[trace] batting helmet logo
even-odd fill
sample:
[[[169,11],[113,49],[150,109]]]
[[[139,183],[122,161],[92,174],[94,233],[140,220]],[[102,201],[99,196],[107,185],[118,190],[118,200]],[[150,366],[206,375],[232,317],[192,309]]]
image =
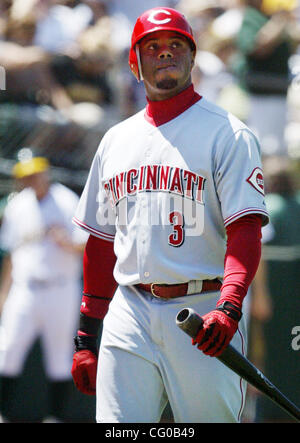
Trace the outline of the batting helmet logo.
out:
[[[189,41],[193,49],[197,47],[193,35],[192,29],[183,14],[176,10],[171,8],[165,8],[157,7],[149,10],[143,13],[137,20],[132,34],[131,43],[131,47],[129,53],[129,64],[132,71],[138,80],[138,81],[142,79],[141,72],[141,66],[139,56],[139,51],[138,44],[142,38],[151,33],[164,30],[173,31],[185,36]]]
[[[162,14],[171,15],[170,11],[169,11],[162,9],[158,9],[158,10],[151,11],[147,20],[152,23],[155,24],[160,25],[168,23],[171,21],[171,18],[160,19],[156,19],[155,16],[159,14]]]

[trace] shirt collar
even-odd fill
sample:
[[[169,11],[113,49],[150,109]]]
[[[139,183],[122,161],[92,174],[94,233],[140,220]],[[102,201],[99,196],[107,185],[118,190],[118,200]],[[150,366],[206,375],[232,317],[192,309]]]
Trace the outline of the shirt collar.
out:
[[[147,96],[147,104],[145,112],[145,118],[148,122],[157,127],[166,123],[170,121],[175,118],[186,110],[202,98],[199,94],[194,91],[193,85],[190,86],[178,94],[168,99],[160,101],[151,101]]]

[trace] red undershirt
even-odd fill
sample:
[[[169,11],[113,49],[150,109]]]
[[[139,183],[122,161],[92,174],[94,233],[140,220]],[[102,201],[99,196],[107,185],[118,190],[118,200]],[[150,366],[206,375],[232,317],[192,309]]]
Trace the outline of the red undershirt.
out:
[[[227,245],[224,263],[224,280],[218,305],[225,301],[229,301],[240,308],[244,298],[257,270],[261,254],[261,230],[262,218],[256,214],[251,214],[240,218],[228,225],[226,229],[227,239]],[[116,283],[113,277],[113,270],[116,260],[113,249],[113,243],[103,240],[91,235],[85,248],[83,264],[84,278],[84,285],[81,312],[90,317],[102,319],[106,314],[109,303],[117,287]],[[145,114],[145,119],[155,126],[160,126],[175,118],[202,98],[196,93],[192,85],[176,96],[164,101],[148,101]]]
[[[157,127],[168,122],[175,118],[197,102],[202,98],[199,94],[194,91],[193,84],[186,89],[177,95],[169,99],[161,101],[152,101],[147,98],[147,104],[145,114],[145,118],[148,122]]]

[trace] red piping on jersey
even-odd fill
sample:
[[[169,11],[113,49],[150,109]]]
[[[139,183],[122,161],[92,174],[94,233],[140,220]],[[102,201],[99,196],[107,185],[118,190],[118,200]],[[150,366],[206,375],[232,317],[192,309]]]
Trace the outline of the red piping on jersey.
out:
[[[145,114],[145,119],[152,125],[157,127],[166,123],[170,121],[175,118],[201,99],[203,97],[194,91],[193,85],[190,85],[188,88],[176,95],[166,100],[156,101],[151,101],[146,97],[148,103],[146,107]]]
[[[114,235],[108,234],[105,233],[97,230],[82,222],[75,217],[73,217],[72,221],[77,225],[80,227],[81,227],[90,233],[99,238],[103,238],[101,239],[106,240],[113,242],[114,240]]]

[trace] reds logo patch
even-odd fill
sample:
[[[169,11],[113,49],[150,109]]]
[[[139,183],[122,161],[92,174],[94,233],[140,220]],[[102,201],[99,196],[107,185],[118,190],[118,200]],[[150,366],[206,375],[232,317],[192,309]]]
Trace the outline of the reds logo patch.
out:
[[[261,168],[258,167],[254,169],[249,177],[248,177],[246,181],[260,193],[263,195],[265,195],[264,190],[264,183],[263,172]]]
[[[168,11],[163,9],[159,9],[159,10],[152,11],[149,15],[148,19],[147,20],[152,23],[157,25],[164,24],[165,24],[171,21],[171,18],[166,18],[162,19],[154,18],[159,14],[171,15],[172,14]]]

